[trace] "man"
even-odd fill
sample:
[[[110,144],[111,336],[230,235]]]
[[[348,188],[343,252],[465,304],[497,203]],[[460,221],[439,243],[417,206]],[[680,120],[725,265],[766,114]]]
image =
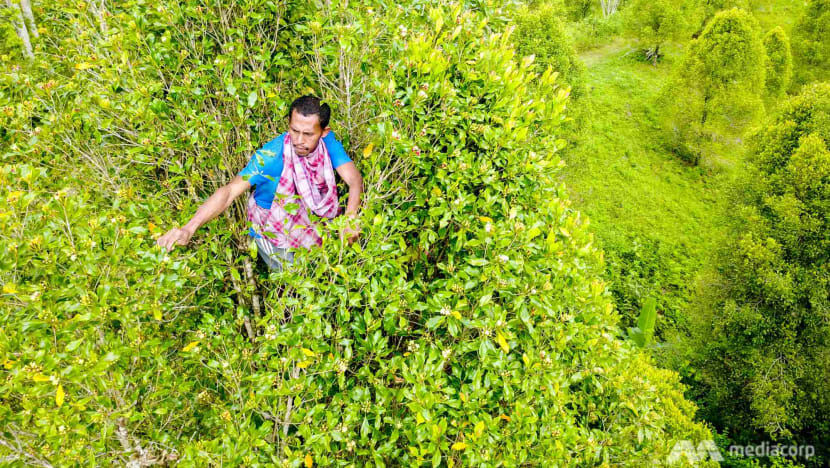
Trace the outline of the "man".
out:
[[[259,254],[270,268],[281,271],[284,263],[293,263],[293,248],[309,248],[322,242],[311,216],[331,219],[339,214],[339,203],[334,175],[335,170],[349,187],[346,215],[352,218],[356,217],[363,188],[362,176],[328,127],[331,112],[329,106],[313,96],[303,96],[292,102],[289,111],[289,130],[268,143],[254,154],[247,166],[226,185],[220,188],[203,203],[185,226],[171,229],[157,240],[157,244],[170,251],[177,245],[186,245],[198,228],[227,209],[238,196],[255,186],[256,190],[248,199],[248,219],[251,223],[250,235],[256,243]],[[357,239],[358,229],[353,224],[340,233],[350,244]]]

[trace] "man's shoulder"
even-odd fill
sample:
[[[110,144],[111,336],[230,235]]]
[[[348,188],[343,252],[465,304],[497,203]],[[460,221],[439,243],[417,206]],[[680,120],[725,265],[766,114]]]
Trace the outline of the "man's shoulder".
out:
[[[284,140],[287,133],[286,132],[279,135],[273,139],[264,144],[256,153],[262,156],[268,158],[282,157],[283,152]]]

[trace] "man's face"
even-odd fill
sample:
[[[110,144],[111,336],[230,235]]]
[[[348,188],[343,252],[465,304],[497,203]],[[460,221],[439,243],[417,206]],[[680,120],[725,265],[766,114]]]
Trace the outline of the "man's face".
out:
[[[306,116],[294,110],[291,115],[289,122],[289,132],[292,145],[297,155],[302,156],[307,156],[316,149],[319,140],[327,134],[329,130],[321,128],[318,114]]]

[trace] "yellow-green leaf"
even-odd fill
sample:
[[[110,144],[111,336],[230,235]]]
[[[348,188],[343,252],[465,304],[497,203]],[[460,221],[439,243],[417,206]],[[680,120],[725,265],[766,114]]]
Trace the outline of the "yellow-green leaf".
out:
[[[51,380],[51,377],[43,375],[44,374],[36,374],[31,378],[36,382],[47,382]]]
[[[372,153],[374,146],[374,145],[375,144],[371,143],[364,149],[363,153],[363,157],[369,157]]]
[[[63,405],[65,398],[65,394],[63,388],[61,384],[59,384],[56,391],[55,400],[56,404],[59,408]]]
[[[184,352],[188,352],[195,348],[195,347],[199,345],[200,342],[198,341],[193,341],[186,345],[182,350]]]
[[[485,423],[482,421],[478,421],[480,422],[477,422],[474,428],[474,431],[476,438],[481,437],[485,428]]]
[[[451,448],[454,450],[464,450],[467,446],[467,444],[463,442],[457,442],[453,444]]]
[[[313,357],[317,355],[312,351],[306,348],[301,348],[301,351],[305,356],[309,357]]]
[[[509,345],[505,338],[500,331],[497,334],[497,341],[500,346],[504,351],[505,353],[509,353],[510,350]]]
[[[305,361],[299,362],[297,365],[298,368],[303,369],[307,368],[311,363],[312,362],[307,360]]]

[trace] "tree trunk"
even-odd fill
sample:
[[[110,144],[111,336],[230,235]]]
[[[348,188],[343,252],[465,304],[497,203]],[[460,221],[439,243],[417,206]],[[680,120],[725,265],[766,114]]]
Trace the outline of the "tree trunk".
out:
[[[20,6],[25,22],[27,26],[28,30],[32,37],[37,38],[39,37],[39,35],[35,21],[32,11],[31,4],[30,0],[20,0]]]
[[[609,17],[617,11],[620,1],[621,0],[600,0],[601,6],[603,13],[603,17]]]
[[[33,58],[33,54],[32,47],[28,31],[25,23],[19,6],[10,0],[6,0],[6,6],[12,10],[11,18],[13,26],[18,36],[23,43],[23,50],[25,58]]]
[[[102,33],[106,35],[108,31],[108,24],[106,20],[106,9],[105,0],[93,0],[91,3],[92,9],[99,22],[100,28]]]

